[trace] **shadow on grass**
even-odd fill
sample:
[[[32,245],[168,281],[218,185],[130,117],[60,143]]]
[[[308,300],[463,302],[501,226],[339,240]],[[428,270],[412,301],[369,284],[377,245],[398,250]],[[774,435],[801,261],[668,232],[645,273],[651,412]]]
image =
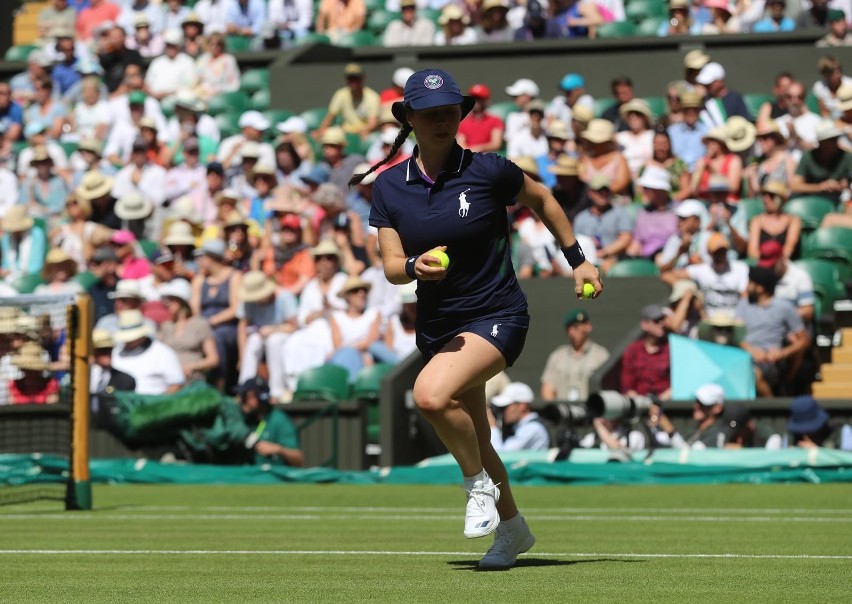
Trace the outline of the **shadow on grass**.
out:
[[[598,559],[566,560],[562,560],[551,558],[545,558],[526,557],[519,558],[513,568],[536,567],[565,566],[570,566],[579,564],[596,563],[644,563],[644,560],[630,559],[632,560],[602,558]],[[467,570],[480,572],[478,568],[478,560],[459,560],[447,562],[447,565],[457,567],[453,570]],[[512,569],[488,569],[481,572],[497,572],[510,570]]]

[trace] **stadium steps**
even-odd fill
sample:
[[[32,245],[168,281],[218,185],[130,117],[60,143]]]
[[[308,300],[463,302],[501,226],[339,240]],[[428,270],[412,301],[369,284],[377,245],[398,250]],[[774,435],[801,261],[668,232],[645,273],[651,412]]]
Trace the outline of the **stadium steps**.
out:
[[[813,395],[817,398],[852,398],[852,328],[847,328],[840,329],[841,344],[831,350],[831,362],[823,364],[820,369],[822,381],[813,383]]]
[[[39,13],[51,3],[46,1],[38,1],[34,2],[30,1],[23,4],[15,19],[13,35],[14,45],[33,44],[38,38],[37,24]]]

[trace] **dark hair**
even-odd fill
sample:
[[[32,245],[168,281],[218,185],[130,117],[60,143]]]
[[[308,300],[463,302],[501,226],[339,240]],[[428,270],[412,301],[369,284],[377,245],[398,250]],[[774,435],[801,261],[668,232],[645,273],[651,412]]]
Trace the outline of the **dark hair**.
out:
[[[618,76],[611,81],[611,89],[614,94],[616,88],[623,85],[628,87],[633,88],[633,83],[631,78],[627,76]]]
[[[794,432],[792,434],[795,445],[806,436],[818,446],[822,446],[825,441],[829,439],[833,431],[832,427],[827,420],[824,424],[814,432],[802,433],[798,433]]]
[[[795,79],[792,73],[788,71],[782,71],[777,74],[775,78],[775,84],[778,84],[779,81],[785,78],[787,78],[791,80]]]
[[[359,174],[355,174],[348,182],[349,187],[359,184],[369,174],[388,162],[395,156],[408,137],[412,130],[411,124],[405,123],[402,127],[386,157],[371,167],[366,172]]]
[[[276,150],[275,148],[276,153],[284,151],[290,155],[293,161],[294,169],[298,169],[302,163],[302,159],[296,150],[293,144],[288,141],[283,141],[277,145]]]

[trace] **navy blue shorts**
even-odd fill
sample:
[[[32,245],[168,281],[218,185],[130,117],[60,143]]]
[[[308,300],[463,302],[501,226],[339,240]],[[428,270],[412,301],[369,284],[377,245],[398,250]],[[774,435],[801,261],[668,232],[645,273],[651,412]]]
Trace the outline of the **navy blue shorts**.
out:
[[[507,367],[511,367],[520,355],[524,346],[530,322],[529,314],[515,315],[490,316],[465,322],[451,322],[446,320],[431,323],[426,329],[417,329],[417,346],[420,351],[425,363],[429,362],[443,347],[459,334],[467,332],[479,335],[497,348],[506,360]]]

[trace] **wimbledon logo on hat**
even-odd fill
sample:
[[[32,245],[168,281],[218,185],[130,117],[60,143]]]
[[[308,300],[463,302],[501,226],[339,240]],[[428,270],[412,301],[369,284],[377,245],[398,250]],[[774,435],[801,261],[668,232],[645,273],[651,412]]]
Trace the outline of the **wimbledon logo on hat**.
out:
[[[425,78],[424,82],[424,86],[430,90],[434,90],[439,88],[444,84],[443,78],[439,75],[430,75]]]

